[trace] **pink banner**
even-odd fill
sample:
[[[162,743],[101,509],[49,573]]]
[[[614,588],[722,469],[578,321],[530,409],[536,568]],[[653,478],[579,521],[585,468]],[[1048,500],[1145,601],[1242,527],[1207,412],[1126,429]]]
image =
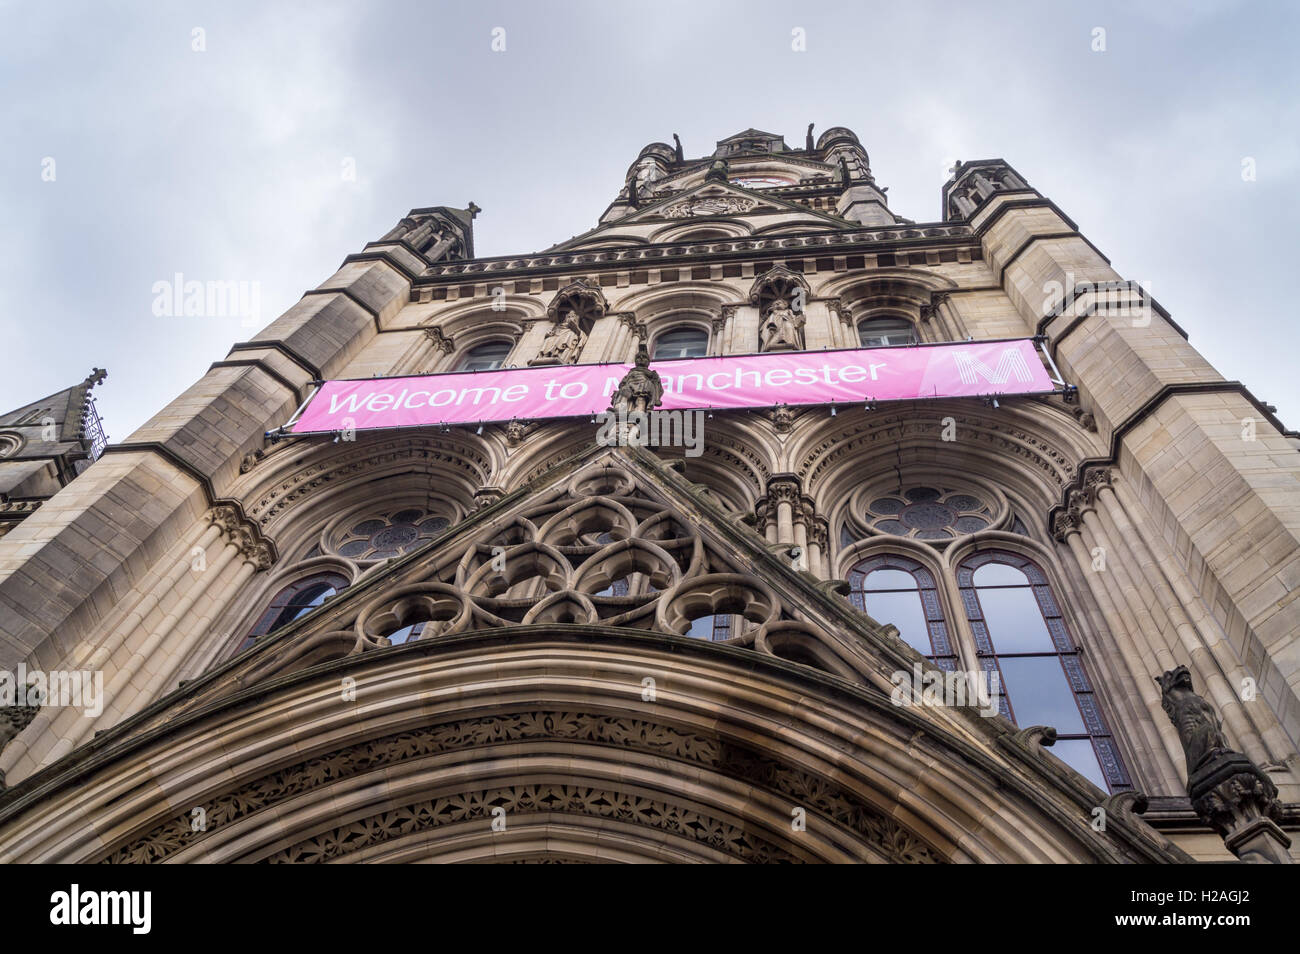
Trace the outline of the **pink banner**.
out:
[[[652,362],[666,389],[662,409],[722,409],[953,397],[1042,393],[1055,390],[1031,339],[924,346],[694,358]],[[491,422],[592,415],[606,409],[630,363],[526,368],[406,377],[327,381],[313,397],[292,429],[292,433]]]

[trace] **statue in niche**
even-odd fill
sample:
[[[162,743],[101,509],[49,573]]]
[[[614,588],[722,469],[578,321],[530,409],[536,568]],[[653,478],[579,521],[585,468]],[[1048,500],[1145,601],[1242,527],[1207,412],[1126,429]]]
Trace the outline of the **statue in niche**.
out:
[[[570,364],[575,362],[586,339],[576,313],[571,310],[565,313],[561,322],[552,327],[544,339],[537,355],[530,361],[530,365],[557,364]]]
[[[1174,725],[1185,753],[1189,777],[1207,760],[1230,751],[1221,728],[1221,721],[1212,706],[1203,698],[1193,691],[1191,676],[1186,666],[1181,666],[1163,674],[1156,680],[1162,691],[1162,707]]]
[[[783,298],[778,298],[770,305],[760,330],[760,350],[764,352],[786,350],[804,350],[803,330],[805,319],[802,313],[796,313]]]

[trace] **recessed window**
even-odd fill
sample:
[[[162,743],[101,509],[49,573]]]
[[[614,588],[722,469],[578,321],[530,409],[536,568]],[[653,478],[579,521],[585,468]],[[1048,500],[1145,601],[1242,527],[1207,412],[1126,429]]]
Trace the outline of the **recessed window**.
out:
[[[918,341],[913,325],[905,319],[882,318],[863,321],[858,326],[860,345],[865,348],[889,347],[916,344]]]
[[[513,347],[512,343],[508,341],[493,341],[474,346],[464,357],[458,370],[463,371],[481,371],[501,368]]]
[[[958,581],[982,670],[1000,676],[1000,710],[1018,726],[1049,725],[1057,729],[1058,741],[1052,751],[1100,788],[1118,791],[1132,786],[1091,684],[1044,572],[1029,559],[1010,552],[988,551],[966,558],[958,568]]]
[[[939,669],[955,672],[957,660],[944,619],[934,576],[919,562],[903,556],[883,555],[866,559],[853,567],[849,574],[850,598],[855,607],[882,623],[891,623],[898,629],[902,639],[933,662]]]
[[[251,630],[239,648],[240,652],[252,646],[258,637],[267,635],[290,623],[323,604],[327,598],[344,589],[349,581],[339,573],[323,573],[307,577],[286,586],[276,595]]]
[[[708,333],[702,329],[690,328],[678,328],[665,332],[656,339],[652,357],[656,360],[691,357],[701,357],[708,354]]]

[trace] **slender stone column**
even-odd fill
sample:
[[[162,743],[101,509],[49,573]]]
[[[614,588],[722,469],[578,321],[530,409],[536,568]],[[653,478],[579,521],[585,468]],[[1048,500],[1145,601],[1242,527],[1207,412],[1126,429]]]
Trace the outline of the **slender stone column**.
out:
[[[1163,748],[1169,758],[1158,760],[1161,778],[1151,780],[1163,783],[1164,791],[1175,793],[1181,789],[1181,781],[1175,768],[1181,751],[1176,734],[1168,727],[1149,717],[1159,709],[1159,696],[1152,688],[1153,671],[1143,661],[1130,642],[1121,638],[1112,638],[1112,644],[1127,671],[1130,690],[1143,708],[1131,712],[1131,723],[1142,735],[1142,742],[1153,756]],[[1103,582],[1097,579],[1100,574],[1091,571],[1092,560],[1077,522],[1058,521],[1057,536],[1065,540],[1083,573],[1088,587],[1106,619],[1112,623],[1112,632],[1123,633],[1126,628],[1121,621],[1120,615]]]

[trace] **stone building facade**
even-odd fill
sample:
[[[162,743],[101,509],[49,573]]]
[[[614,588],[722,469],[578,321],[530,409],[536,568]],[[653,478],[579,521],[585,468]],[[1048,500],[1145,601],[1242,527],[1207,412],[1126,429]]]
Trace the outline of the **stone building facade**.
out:
[[[102,712],[64,704],[15,707],[0,755],[0,857],[7,861],[657,861],[1134,862],[1278,858],[1300,821],[1300,440],[1240,383],[1223,380],[1158,304],[1116,273],[1067,216],[1003,160],[956,163],[933,222],[895,214],[854,132],[809,130],[801,147],[749,128],[697,160],[662,142],[643,148],[595,229],[539,253],[485,258],[473,253],[474,206],[417,208],[143,425],[0,539],[0,645],[7,670],[103,673]],[[642,346],[653,359],[1037,337],[1063,388],[1048,396],[797,406],[709,412],[700,453],[601,444],[585,418],[299,436],[279,432],[321,380],[631,361]],[[1227,822],[1188,796],[1191,711],[1223,724],[1218,750],[1241,756]],[[899,705],[897,673],[999,673],[1005,691],[992,717],[962,706]],[[1175,697],[1159,679],[1181,665],[1198,696]]]

